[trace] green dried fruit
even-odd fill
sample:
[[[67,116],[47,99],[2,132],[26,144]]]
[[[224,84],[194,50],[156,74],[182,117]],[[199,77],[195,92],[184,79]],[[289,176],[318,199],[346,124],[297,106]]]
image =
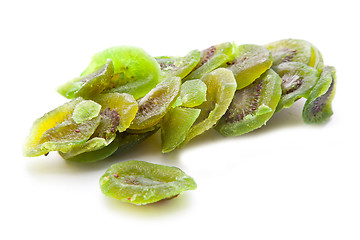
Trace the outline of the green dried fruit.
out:
[[[84,100],[81,98],[77,98],[47,113],[42,117],[35,121],[25,142],[23,151],[25,156],[30,157],[39,156],[43,154],[46,154],[51,151],[57,151],[59,150],[68,151],[75,145],[86,141],[96,129],[100,122],[100,117],[98,116],[93,118],[89,121],[82,123],[76,123],[72,118],[74,110],[77,104],[81,103]]]
[[[114,76],[112,81],[114,81],[118,84],[110,90],[110,92],[127,93],[133,95],[136,100],[142,97],[158,84],[160,80],[161,71],[159,66],[155,59],[145,52],[143,49],[129,46],[119,46],[110,48],[98,53],[93,56],[92,60],[86,70],[80,76],[84,76],[92,73],[96,71],[110,59],[113,61],[114,69]]]
[[[336,82],[336,71],[334,67],[329,66],[325,66],[316,84],[312,90],[304,106],[302,115],[305,123],[312,123],[310,124],[319,123],[323,123],[329,120],[329,119],[333,113],[331,104],[335,94]]]
[[[117,79],[113,79],[114,72],[114,68],[112,60],[108,59],[105,64],[96,71],[87,75],[80,77],[74,79],[66,83],[58,88],[57,91],[62,95],[70,99],[78,97],[82,97],[86,99],[89,99],[93,97],[107,89],[110,89],[114,87],[118,84],[116,80]]]
[[[58,152],[65,160],[76,162],[87,163],[94,162],[106,159],[106,158],[117,154],[126,152],[152,135],[159,129],[155,129],[155,130],[143,133],[135,134],[129,133],[127,132],[117,133],[115,139],[107,141],[102,138],[94,138],[88,141],[84,144],[79,146],[75,146],[72,150],[66,153]]]
[[[102,160],[112,155],[118,148],[118,143],[114,134],[114,138],[106,139],[98,137],[94,137],[84,143],[80,145],[74,146],[71,150],[67,152],[63,152],[59,151],[60,156],[64,159],[69,161],[87,163]]]
[[[232,100],[236,89],[236,81],[233,74],[229,69],[219,68],[203,76],[201,80],[207,85],[207,94],[206,96],[207,100],[200,105],[194,108],[201,110],[199,116],[187,134],[185,140],[178,146],[181,147],[183,146],[193,138],[202,133],[213,127],[222,116],[224,115]]]
[[[164,153],[169,152],[173,150],[185,140],[187,134],[194,122],[195,122],[201,111],[200,109],[189,108],[181,107],[176,108],[172,109],[166,114],[162,120],[161,125],[162,152]]]
[[[282,90],[281,89],[281,85],[282,81],[278,74],[276,74],[273,70],[269,69],[250,85],[236,92],[231,104],[225,114],[216,125],[215,129],[225,136],[236,136],[247,133],[264,125],[272,116],[280,99]]]
[[[196,189],[196,184],[193,179],[178,168],[172,167],[140,161],[131,160],[126,162],[118,163],[111,166],[99,180],[101,190],[106,196],[118,199],[118,200],[138,205],[142,205],[157,202],[163,199],[169,199],[185,191]]]
[[[315,68],[321,70],[323,66],[323,61],[322,56],[318,49],[309,42],[304,40],[296,39],[285,39],[277,41],[264,45],[269,50],[273,57],[273,66],[276,66],[282,63],[287,62],[299,62]]]
[[[64,159],[82,162],[89,162],[101,160],[101,156],[109,154],[112,150],[116,151],[115,144],[112,143],[116,136],[116,131],[122,132],[127,129],[134,118],[136,114],[138,107],[136,100],[131,95],[123,93],[107,93],[98,95],[94,100],[102,105],[100,116],[102,117],[99,125],[88,141],[79,145],[75,146],[69,151],[60,154]],[[75,157],[78,155],[84,154],[88,152],[96,152],[97,150],[99,153],[95,154],[95,156],[85,160],[83,156]],[[101,151],[101,149],[106,147],[110,145],[107,150]],[[87,157],[89,154],[86,154]]]
[[[181,86],[180,96],[177,99],[173,107],[179,106],[190,107],[194,107],[199,105],[206,101],[206,95],[207,87],[205,83],[199,79],[194,79],[196,80],[189,80],[184,82]]]
[[[132,95],[124,93],[104,93],[106,94],[101,94],[94,98],[93,100],[100,104],[102,107],[102,111],[109,110],[114,114],[118,115],[118,125],[116,129],[120,132],[124,131],[128,128],[135,117],[138,110],[138,104]]]
[[[237,46],[233,43],[228,42],[212,46],[209,48],[201,51],[200,60],[198,64],[194,69],[189,75],[185,77],[185,80],[199,79],[205,74],[210,72],[219,67],[225,63],[231,61],[235,59],[237,52],[236,50]]]
[[[144,97],[139,101],[139,109],[134,120],[132,122],[129,128],[135,130],[142,130],[150,128],[150,129],[158,123],[159,123],[161,119],[171,107],[175,101],[178,96],[180,92],[181,79],[178,77],[170,77],[160,83],[153,89]]]
[[[303,63],[307,65],[310,63],[311,55],[312,57],[311,50],[311,44],[307,41],[296,39],[285,39],[277,41],[264,45],[270,52],[273,58],[273,65],[276,66],[284,62],[299,62]]]
[[[90,120],[99,115],[101,109],[101,105],[93,101],[89,100],[84,100],[75,106],[72,117],[76,124],[77,123],[83,123]]]
[[[307,98],[319,77],[318,71],[314,68],[299,62],[286,62],[274,67],[275,72],[277,72],[282,79],[282,95],[279,103],[277,107],[276,111],[280,111],[284,108],[288,108],[297,100],[302,97]]]
[[[320,74],[324,66],[323,58],[321,52],[313,45],[311,45],[312,56],[309,63],[309,66],[316,68],[319,72]]]
[[[179,77],[182,79],[190,73],[200,61],[200,51],[198,50],[194,50],[190,52],[184,57],[171,57],[167,56],[155,57],[156,60],[160,66],[161,69],[163,74],[163,78],[175,77]]]
[[[234,73],[235,78],[237,82],[237,90],[242,89],[250,84],[268,69],[271,67],[273,60],[269,51],[265,48],[261,46],[250,44],[246,44],[238,46],[238,51],[236,59],[232,61],[225,64],[224,67],[230,70]]]

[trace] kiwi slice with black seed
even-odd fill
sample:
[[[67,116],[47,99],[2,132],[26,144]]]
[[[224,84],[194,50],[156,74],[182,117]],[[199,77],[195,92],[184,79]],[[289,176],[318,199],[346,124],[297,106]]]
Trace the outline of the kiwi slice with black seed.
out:
[[[200,79],[203,75],[212,71],[227,62],[232,61],[235,59],[237,52],[237,46],[233,43],[228,42],[216,45],[215,45],[201,51],[200,60],[198,64],[189,75],[186,76],[184,80],[196,79]]]
[[[114,75],[111,81],[116,83],[116,85],[106,89],[106,91],[110,92],[127,93],[133,95],[135,99],[141,98],[159,83],[161,74],[161,71],[159,66],[155,59],[142,49],[137,47],[129,46],[119,46],[106,49],[96,54],[92,58],[92,60],[81,76],[85,76],[96,71],[108,61],[108,59],[111,59],[113,63],[113,73]]]
[[[288,108],[297,100],[301,98],[307,98],[318,79],[319,75],[318,70],[305,64],[298,62],[286,62],[278,65],[279,66],[273,67],[274,71],[278,73],[282,80],[282,95],[279,103],[277,107],[276,111],[280,111],[284,108]]]
[[[85,99],[90,99],[104,91],[106,89],[114,88],[117,84],[117,80],[113,78],[114,74],[114,67],[113,63],[111,59],[107,59],[106,63],[102,66],[96,71],[87,75],[76,78],[60,86],[57,90],[60,94],[70,99],[78,97],[82,97]]]
[[[85,101],[80,97],[68,102],[45,114],[34,122],[30,131],[30,133],[24,145],[24,155],[30,157],[39,156],[43,154],[46,154],[51,151],[58,151],[60,150],[65,152],[70,150],[75,145],[85,142],[93,133],[99,124],[100,122],[100,117],[96,114],[89,114],[92,116],[82,119],[85,121],[74,122],[73,115],[74,110],[78,104]],[[75,119],[80,116],[77,113]],[[77,112],[81,112],[80,108]]]
[[[273,60],[271,55],[269,51],[264,47],[252,44],[246,44],[238,46],[237,51],[237,57],[232,61],[228,62],[222,66],[232,71],[234,75],[237,82],[237,90],[242,89],[250,84],[268,69],[271,67]]]
[[[176,100],[180,93],[181,80],[180,77],[170,77],[160,83],[147,94],[139,100],[139,108],[134,119],[130,124],[129,129],[135,130],[138,132],[144,132],[148,129],[152,129],[156,124],[160,122],[162,118],[171,107]]]
[[[302,116],[305,123],[313,124],[318,123],[323,123],[329,120],[329,119],[333,113],[332,108],[332,101],[335,95],[336,79],[336,71],[334,67],[330,66],[325,66],[316,84],[312,90],[304,106]]]
[[[155,59],[158,63],[161,69],[162,73],[164,79],[170,77],[174,76],[179,77],[182,79],[186,76],[196,67],[200,60],[200,51],[198,50],[193,50],[183,57],[175,57],[167,56],[155,57]]]
[[[277,73],[270,69],[269,69],[251,84],[243,89],[236,91],[233,99],[228,109],[222,118],[220,119],[215,128],[220,133],[225,136],[238,136],[247,133],[264,125],[272,116],[281,97],[281,79]]]
[[[315,68],[321,70],[323,66],[323,61],[322,56],[320,52],[314,45],[307,41],[299,39],[285,39],[277,41],[264,45],[268,49],[273,57],[273,66],[276,66],[282,63],[287,62],[299,62]]]

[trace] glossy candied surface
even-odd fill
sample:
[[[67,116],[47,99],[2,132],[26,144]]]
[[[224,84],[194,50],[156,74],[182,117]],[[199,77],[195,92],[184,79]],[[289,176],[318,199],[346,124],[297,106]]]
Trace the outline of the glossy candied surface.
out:
[[[165,199],[173,197],[185,191],[196,189],[196,184],[193,179],[178,168],[141,161],[130,160],[125,162],[114,164],[110,167],[100,179],[100,189],[105,195],[123,201],[138,205],[142,205],[156,202]]]

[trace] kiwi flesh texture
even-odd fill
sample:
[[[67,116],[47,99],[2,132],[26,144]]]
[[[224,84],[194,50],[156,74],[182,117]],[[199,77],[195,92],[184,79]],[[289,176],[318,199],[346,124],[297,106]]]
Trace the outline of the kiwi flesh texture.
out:
[[[184,80],[196,79],[200,79],[204,74],[208,73],[224,64],[225,63],[234,60],[236,56],[237,52],[237,47],[234,43],[227,42],[212,46],[206,49],[201,51],[200,60],[198,64],[189,75],[186,76]]]
[[[161,132],[162,152],[165,153],[169,152],[173,150],[180,144],[184,141],[187,134],[194,122],[195,122],[201,111],[200,109],[183,107],[177,107],[170,110],[164,117],[161,122]]]
[[[302,116],[305,123],[312,124],[320,124],[325,122],[329,120],[333,113],[332,108],[332,101],[335,95],[336,81],[336,69],[331,66],[325,66],[323,69],[319,79],[309,95],[309,96],[305,103],[303,110]]]
[[[224,115],[219,121],[215,127],[218,132],[225,136],[238,136],[244,134],[261,127],[271,118],[274,113],[281,96],[281,85],[282,81],[278,74],[271,69],[269,69],[251,84],[243,89],[237,90],[231,103],[228,109]]]
[[[25,156],[30,157],[39,156],[48,152],[45,148],[40,150],[39,142],[42,137],[46,131],[55,127],[61,123],[67,121],[72,121],[72,115],[76,105],[84,100],[81,98],[76,98],[64,104],[45,114],[34,122],[30,130],[30,132],[24,144],[23,153]]]
[[[218,68],[209,73],[205,74],[201,79],[207,86],[206,101],[200,105],[193,108],[202,110],[194,123],[191,127],[186,136],[184,141],[177,147],[180,148],[187,144],[190,140],[208,130],[214,126],[223,115],[224,115],[232,100],[236,89],[236,81],[233,74],[230,70],[223,68]]]
[[[57,90],[60,94],[67,98],[72,99],[78,97],[82,97],[85,99],[90,99],[98,94],[102,92],[106,89],[109,89],[115,87],[117,83],[113,78],[114,74],[114,67],[113,63],[111,59],[107,59],[106,63],[99,68],[99,69],[94,72],[74,79],[60,86]]]
[[[237,90],[242,89],[250,84],[268,69],[271,67],[273,60],[271,55],[269,51],[265,48],[261,46],[252,44],[244,44],[237,47],[237,57],[232,61],[226,63],[222,66],[230,70],[234,73],[235,78],[237,82]]]
[[[102,106],[102,111],[105,111],[107,108],[107,111],[115,111],[119,116],[119,120],[118,118],[119,123],[117,127],[117,131],[122,132],[128,128],[135,117],[138,110],[138,103],[132,95],[125,93],[102,93],[92,99],[98,103]]]
[[[99,153],[96,152],[94,159],[98,159],[100,155],[108,153],[106,150],[102,151],[100,150],[110,145],[109,150],[114,149],[114,145],[112,143],[116,136],[116,131],[121,132],[126,130],[135,116],[138,108],[137,103],[133,96],[125,93],[106,93],[98,95],[94,100],[102,105],[100,114],[101,118],[100,124],[87,142],[73,147],[70,151],[59,154],[65,159],[72,159],[76,156],[88,152],[94,152],[98,150]],[[80,160],[83,161],[96,161],[94,160]],[[80,156],[75,159],[82,159]]]
[[[163,76],[163,78],[167,78],[172,76],[176,76],[181,78],[182,79],[186,76],[196,67],[200,60],[200,51],[198,50],[193,50],[183,57],[175,57],[167,56],[155,57],[155,59],[158,63],[161,69]]]
[[[101,142],[100,138],[97,138],[97,140],[91,142],[92,146],[89,143],[87,151],[76,152],[74,150],[67,153],[58,152],[65,159],[73,162],[88,163],[103,160],[113,155],[126,152],[152,135],[159,129],[155,129],[155,130],[143,133],[135,134],[130,133],[126,132],[118,133],[111,143],[107,145]]]
[[[309,66],[316,68],[319,72],[320,73],[321,73],[324,66],[324,63],[322,55],[320,51],[313,45],[311,45],[311,52],[312,50],[311,58],[309,64]]]
[[[170,77],[160,83],[138,102],[139,108],[134,119],[128,129],[139,130],[147,129],[151,128],[161,121],[162,118],[171,107],[179,95],[180,94],[181,78],[179,77]]]
[[[72,117],[76,124],[77,123],[83,123],[90,120],[95,117],[99,115],[101,109],[101,105],[91,100],[84,100],[75,106],[72,116]]]
[[[116,136],[116,130],[119,124],[119,119],[120,119],[119,115],[115,110],[111,110],[107,108],[100,113],[100,122],[99,124],[91,136],[87,140],[87,141],[72,147],[69,151],[59,150],[59,154],[65,159],[69,159],[86,152],[91,152],[102,149],[112,143]]]
[[[106,91],[112,92],[127,93],[133,95],[136,100],[142,97],[158,84],[160,80],[161,72],[160,68],[156,60],[142,49],[140,48],[129,46],[119,46],[106,49],[105,50],[94,55],[89,65],[81,75],[84,76],[93,73],[106,63],[108,59],[112,60],[114,67],[114,75],[112,81],[116,82],[118,85]]]
[[[299,62],[284,62],[273,68],[275,72],[278,73],[282,80],[282,95],[276,110],[278,112],[284,108],[288,108],[297,100],[301,98],[307,98],[318,79],[319,75],[318,70],[314,68]]]
[[[311,57],[311,44],[305,40],[295,39],[285,39],[266,44],[264,47],[268,49],[272,55],[273,59],[273,65],[276,66],[284,62],[300,62],[308,65],[310,61]]]
[[[188,80],[181,84],[180,96],[177,99],[173,106],[174,107],[178,106],[189,107],[194,107],[199,105],[206,101],[206,95],[207,87],[205,83],[199,79],[196,79],[192,80]]]

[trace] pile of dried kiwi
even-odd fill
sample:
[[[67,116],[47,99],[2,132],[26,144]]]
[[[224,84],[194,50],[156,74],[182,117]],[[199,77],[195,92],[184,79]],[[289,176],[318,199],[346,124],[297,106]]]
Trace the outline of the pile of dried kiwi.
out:
[[[79,162],[92,162],[102,160],[113,154],[123,152],[133,147],[159,130],[161,130],[162,152],[166,153],[184,146],[193,138],[211,128],[215,129],[224,136],[238,136],[263,126],[273,114],[291,106],[295,101],[301,98],[306,99],[302,115],[305,123],[325,123],[332,114],[331,103],[335,93],[336,76],[334,67],[324,65],[321,53],[315,46],[305,40],[285,39],[261,46],[250,44],[238,45],[229,42],[216,45],[201,51],[195,49],[183,57],[152,57],[140,48],[128,46],[112,47],[94,55],[89,65],[81,75],[59,87],[57,92],[72,100],[49,112],[35,121],[24,146],[24,155],[28,157],[46,155],[51,151],[57,151],[64,159]],[[121,178],[122,186],[156,185],[162,180],[136,174],[135,170],[126,178],[109,170],[111,174],[105,174],[100,181],[102,187]],[[164,198],[173,196],[184,190],[193,189],[197,186],[191,178],[187,176],[193,182],[185,181],[188,187],[184,189],[175,184],[176,191],[168,195],[152,194]],[[148,165],[143,162],[129,161],[133,169],[150,169],[161,167]],[[133,193],[120,197],[124,201],[140,204],[150,203],[143,200],[136,202]],[[167,172],[161,165],[162,170],[152,172]],[[125,167],[117,165],[117,170]]]

